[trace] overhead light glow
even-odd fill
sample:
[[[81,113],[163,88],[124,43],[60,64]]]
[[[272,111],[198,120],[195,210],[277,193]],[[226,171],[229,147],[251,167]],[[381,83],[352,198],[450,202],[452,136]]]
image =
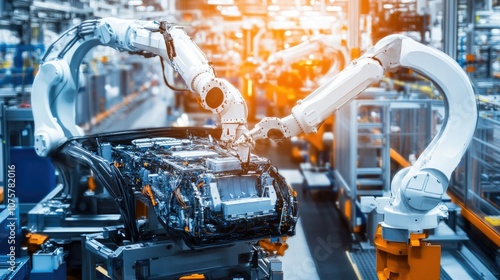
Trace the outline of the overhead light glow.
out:
[[[227,16],[241,16],[241,12],[239,10],[237,6],[226,6],[222,8],[221,7],[220,11],[222,15]]]
[[[138,6],[143,4],[143,1],[141,0],[129,0],[128,3],[128,5],[133,6]]]
[[[280,9],[281,8],[277,5],[269,5],[267,8],[268,11],[279,11]]]
[[[339,6],[327,6],[326,9],[326,11],[331,12],[341,12],[342,10],[343,9]]]
[[[298,17],[300,14],[299,10],[282,10],[281,13],[282,16],[287,17]]]
[[[206,2],[210,5],[234,5],[234,0],[209,0]]]

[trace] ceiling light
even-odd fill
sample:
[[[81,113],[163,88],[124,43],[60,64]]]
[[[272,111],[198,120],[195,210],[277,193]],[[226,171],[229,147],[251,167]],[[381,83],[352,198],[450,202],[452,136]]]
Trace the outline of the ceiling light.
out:
[[[129,0],[128,3],[128,5],[133,6],[138,6],[143,4],[143,1],[141,0]]]
[[[234,0],[209,0],[206,2],[210,5],[234,5]]]
[[[269,5],[267,8],[268,11],[279,11],[280,9],[281,8],[277,5]]]

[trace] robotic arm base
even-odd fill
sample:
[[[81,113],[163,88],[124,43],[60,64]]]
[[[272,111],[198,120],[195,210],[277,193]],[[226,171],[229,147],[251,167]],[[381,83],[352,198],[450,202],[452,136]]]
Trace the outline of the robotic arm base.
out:
[[[386,228],[398,229],[409,232],[420,232],[423,230],[437,228],[440,221],[448,217],[448,208],[444,204],[440,204],[430,211],[421,213],[410,212],[410,211],[400,205],[388,205],[383,208],[384,218],[384,222],[382,222],[382,226]]]
[[[446,206],[441,203],[442,196],[446,189],[448,182],[442,173],[434,169],[423,169],[413,173],[411,166],[401,170],[395,175],[391,184],[391,198],[388,204],[383,202],[388,199],[383,197],[375,199],[381,207],[377,207],[377,212],[384,214],[384,219],[383,226],[388,228],[399,229],[406,231],[416,231],[424,229],[430,229],[438,227],[439,221],[448,217],[448,210]]]

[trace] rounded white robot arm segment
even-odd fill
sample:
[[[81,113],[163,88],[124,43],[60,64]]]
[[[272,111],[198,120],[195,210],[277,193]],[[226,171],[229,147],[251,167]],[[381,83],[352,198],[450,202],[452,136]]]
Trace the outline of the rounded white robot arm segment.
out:
[[[439,218],[446,215],[446,207],[440,204],[443,195],[447,190],[451,174],[459,163],[473,136],[477,120],[477,111],[474,93],[470,81],[464,71],[452,58],[437,50],[428,47],[424,48],[418,43],[407,38],[402,40],[402,50],[400,64],[426,76],[440,89],[444,96],[446,113],[446,117],[441,129],[426,148],[412,167],[401,171],[395,176],[400,179],[392,181],[391,192],[395,196],[392,204],[385,208],[386,212],[384,223],[388,226],[411,229],[415,228],[424,229],[437,227]],[[402,222],[410,216],[423,213],[419,219],[413,219],[411,224]]]
[[[330,116],[343,105],[357,96],[365,89],[374,83],[382,79],[384,74],[382,66],[374,59],[363,57],[355,61],[333,79],[313,92],[303,100],[298,101],[296,105],[292,108],[292,114],[281,119],[273,118],[265,118],[260,122],[245,137],[240,139],[236,144],[241,144],[249,139],[256,140],[263,138],[287,138],[298,135],[301,133],[313,133],[317,132],[317,128]]]
[[[325,55],[334,56],[335,58],[332,65],[324,75],[320,79],[321,82],[325,82],[341,71],[350,61],[350,57],[347,48],[343,46],[339,37],[331,35],[325,35],[321,34],[312,37],[306,41],[291,47],[277,52],[269,56],[267,60],[263,65],[259,67],[257,71],[262,74],[261,80],[266,80],[270,76],[277,76],[277,74],[287,68],[291,65],[319,51]]]
[[[49,110],[41,110],[41,108],[49,108],[50,106],[47,96],[42,94],[37,94],[34,92],[32,99],[32,104],[41,104],[41,106],[33,106],[33,114],[37,117],[34,119],[36,128],[35,133],[35,149],[38,154],[42,156],[47,156],[50,151],[50,144],[53,143],[59,145],[65,142],[67,138],[64,134],[62,129],[57,121]],[[42,92],[49,92],[49,89],[56,84],[65,82],[61,76],[62,70],[59,64],[55,63],[46,63],[41,68],[37,76],[40,81],[37,83],[37,87],[32,89],[33,91]]]
[[[160,33],[152,33],[142,29],[135,30],[132,34],[132,45],[136,48],[158,53],[180,74],[189,90],[199,95],[202,107],[213,112],[220,115],[223,131],[221,140],[225,142],[234,142],[239,135],[246,130],[246,121],[248,113],[246,103],[238,90],[226,80],[222,79],[216,77],[208,60],[198,47],[184,31],[178,26],[167,26],[168,37],[165,44],[164,36]]]
[[[222,126],[222,130],[221,140],[230,143],[234,142],[242,133],[247,131],[245,124],[248,114],[246,103],[241,94],[235,87],[226,80],[221,79],[205,75],[203,75],[201,80],[198,84],[200,85],[197,91],[200,96],[202,107],[215,113],[220,115]]]
[[[70,137],[82,135],[82,130],[75,124],[75,101],[77,89],[79,82],[79,67],[83,58],[89,50],[98,45],[101,45],[102,33],[99,29],[100,22],[96,20],[81,23],[80,28],[74,28],[63,34],[58,40],[67,40],[66,44],[58,51],[51,52],[53,46],[50,47],[44,57],[46,62],[42,64],[38,73],[33,82],[31,98],[35,125],[35,150],[41,156],[47,156],[56,148]],[[105,38],[115,38],[110,35]]]
[[[304,99],[297,102],[297,105],[292,108],[292,113],[304,133],[316,133],[319,126],[330,116],[341,107],[361,93],[366,88],[382,79],[384,74],[382,67],[378,62],[372,59],[363,57],[355,61],[343,71],[337,75],[334,79],[314,91]]]
[[[201,91],[197,87],[197,78],[201,75],[208,75],[215,78],[213,71],[207,59],[198,47],[194,43],[181,27],[175,26],[168,26],[166,31],[168,38],[166,43],[163,33],[157,32],[151,32],[145,29],[135,29],[131,35],[131,45],[140,50],[143,50],[158,54],[173,67],[176,72],[180,74],[189,90],[197,93]],[[167,51],[167,44],[169,48]]]
[[[410,39],[403,40],[403,52],[401,58],[401,65],[422,74],[430,79],[442,92],[445,98],[445,104],[447,111],[447,115],[442,128],[418,159],[412,169],[436,169],[441,172],[449,179],[453,171],[460,161],[472,138],[477,122],[477,111],[475,97],[470,81],[463,69],[452,58],[441,52],[432,48],[427,48],[423,50],[420,44]],[[411,169],[408,175],[409,178],[413,173]]]
[[[285,64],[289,65],[294,63],[314,52],[317,51],[323,47],[323,43],[322,39],[327,35],[320,35],[312,38],[306,41],[294,46],[277,52],[269,56],[267,60],[267,65],[270,66],[275,65],[279,66],[280,65]]]

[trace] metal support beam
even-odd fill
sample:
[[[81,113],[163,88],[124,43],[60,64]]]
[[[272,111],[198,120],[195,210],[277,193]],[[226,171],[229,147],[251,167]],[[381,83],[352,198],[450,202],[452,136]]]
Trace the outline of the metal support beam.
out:
[[[443,0],[443,20],[442,24],[443,40],[443,52],[444,52],[457,61],[457,54],[458,20],[458,1],[452,0]]]
[[[358,0],[349,0],[348,5],[348,23],[349,21],[348,32],[347,45],[351,52],[351,53],[356,50],[359,53],[360,44],[359,39],[359,32],[360,28],[359,24],[360,10],[360,4]]]

